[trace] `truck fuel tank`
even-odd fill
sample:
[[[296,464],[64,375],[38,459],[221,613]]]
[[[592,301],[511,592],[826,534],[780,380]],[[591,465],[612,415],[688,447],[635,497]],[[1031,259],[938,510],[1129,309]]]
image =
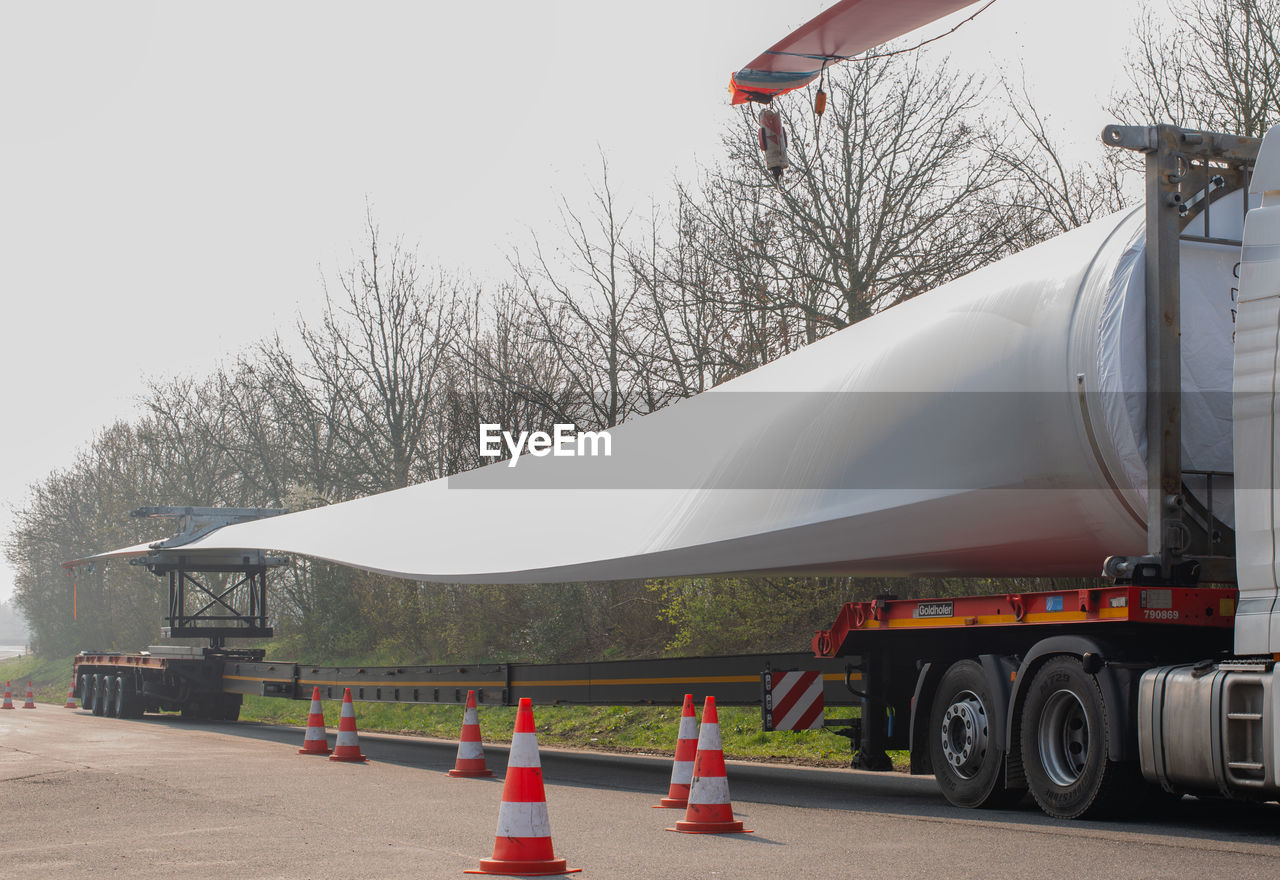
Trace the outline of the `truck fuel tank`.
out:
[[[1276,668],[1272,662],[1237,662],[1161,667],[1144,672],[1139,685],[1138,725],[1141,766],[1144,778],[1177,793],[1205,793],[1244,798],[1269,799],[1280,793],[1276,759]]]

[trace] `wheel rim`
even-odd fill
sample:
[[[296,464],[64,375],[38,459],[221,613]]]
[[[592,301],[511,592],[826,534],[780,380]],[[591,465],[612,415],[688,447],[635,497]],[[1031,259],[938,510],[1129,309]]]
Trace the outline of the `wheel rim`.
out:
[[[1050,780],[1058,786],[1067,787],[1076,782],[1083,773],[1089,756],[1090,728],[1084,705],[1078,696],[1070,690],[1062,689],[1052,694],[1046,702],[1040,716],[1038,728],[1038,740],[1041,762]]]
[[[958,693],[945,711],[939,732],[944,756],[951,770],[961,778],[970,779],[980,772],[987,751],[989,727],[985,707],[980,698],[973,692],[967,690]]]

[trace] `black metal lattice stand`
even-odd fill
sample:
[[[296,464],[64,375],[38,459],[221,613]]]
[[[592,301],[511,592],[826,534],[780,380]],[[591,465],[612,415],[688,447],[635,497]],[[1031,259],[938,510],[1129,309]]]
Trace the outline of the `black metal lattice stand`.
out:
[[[273,629],[268,623],[266,583],[268,569],[288,564],[288,558],[268,556],[261,550],[220,550],[184,549],[188,545],[226,526],[286,514],[288,510],[269,508],[232,508],[160,506],[141,508],[132,512],[132,517],[174,519],[181,523],[181,531],[172,538],[150,545],[152,553],[131,563],[145,566],[156,576],[168,576],[169,590],[167,625],[161,628],[165,638],[208,638],[213,648],[223,648],[227,638],[255,639],[272,637]],[[209,575],[230,575],[224,584],[214,585]]]
[[[266,584],[268,568],[282,561],[256,554],[243,556],[238,560],[194,560],[179,556],[175,559],[154,559],[149,567],[157,575],[169,575],[169,609],[162,635],[168,638],[208,638],[214,647],[223,647],[227,638],[270,638],[274,630],[268,623]],[[229,583],[213,586],[206,575],[230,574]]]

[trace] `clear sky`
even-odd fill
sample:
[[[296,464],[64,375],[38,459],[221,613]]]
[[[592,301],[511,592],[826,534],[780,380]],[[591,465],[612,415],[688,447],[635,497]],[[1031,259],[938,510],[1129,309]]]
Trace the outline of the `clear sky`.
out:
[[[0,407],[0,533],[29,485],[68,463],[101,426],[132,414],[147,377],[203,372],[254,341],[319,310],[322,276],[341,266],[359,243],[366,199],[384,232],[417,245],[424,260],[484,277],[502,276],[510,248],[555,223],[558,198],[582,205],[603,150],[617,194],[640,207],[666,192],[672,177],[716,160],[728,110],[727,75],[835,0],[653,0],[603,3],[598,0],[500,0],[488,3],[398,2],[2,3],[0,7]],[[1074,155],[1087,156],[1108,118],[1101,108],[1119,77],[1138,2],[998,0],[992,8],[938,45],[964,70],[1026,78],[1039,107],[1071,142]],[[12,572],[0,561],[0,601],[11,593]]]

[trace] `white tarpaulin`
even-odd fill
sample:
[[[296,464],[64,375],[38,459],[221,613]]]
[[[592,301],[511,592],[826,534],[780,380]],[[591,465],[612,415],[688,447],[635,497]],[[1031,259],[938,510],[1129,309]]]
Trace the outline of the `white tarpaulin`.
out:
[[[1125,402],[1144,391],[1140,211],[1108,217],[890,309],[709,392],[613,430],[610,457],[521,457],[516,468],[502,462],[461,475],[340,504],[220,529],[184,549],[260,549],[302,554],[422,580],[486,583],[542,582],[742,572],[841,572],[874,574],[1096,575],[1106,555],[1145,552],[1141,415]],[[1230,389],[1230,258],[1184,246],[1188,261],[1183,278],[1186,378],[1205,390]],[[1229,470],[1230,425],[1214,412],[1212,424],[1187,431],[1190,463]]]
[[[1181,245],[1181,272],[1183,455],[1184,469],[1232,472],[1231,392],[1234,321],[1234,268],[1241,255],[1239,246],[1191,241]],[[1105,432],[1112,440],[1124,482],[1138,490],[1140,510],[1145,511],[1146,481],[1145,312],[1143,274],[1143,226],[1140,221],[1133,226],[1131,240],[1110,271],[1111,284],[1106,293],[1100,322],[1097,384]],[[1211,231],[1214,238],[1239,241],[1243,233],[1243,194],[1237,190],[1214,204]],[[1231,480],[1223,479],[1214,483],[1214,514],[1228,525],[1233,523]],[[1205,478],[1188,476],[1184,481],[1201,495]],[[1192,223],[1194,232],[1203,231],[1199,223]]]

